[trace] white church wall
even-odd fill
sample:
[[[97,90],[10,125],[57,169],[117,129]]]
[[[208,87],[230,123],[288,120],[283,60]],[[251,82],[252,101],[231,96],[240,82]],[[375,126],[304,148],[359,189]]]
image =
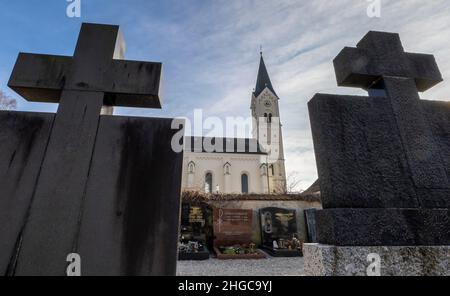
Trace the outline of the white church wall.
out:
[[[241,193],[241,177],[243,173],[248,174],[248,185],[249,193],[265,193],[264,186],[260,174],[260,155],[254,154],[224,153],[198,153],[185,151],[183,165],[183,175],[182,182],[184,190],[190,190],[205,191],[205,177],[208,172],[212,173],[213,178],[212,187],[214,193],[217,185],[220,193]],[[190,174],[189,167],[190,163],[195,165],[194,172]],[[229,175],[226,175],[225,165],[230,164],[229,171]]]

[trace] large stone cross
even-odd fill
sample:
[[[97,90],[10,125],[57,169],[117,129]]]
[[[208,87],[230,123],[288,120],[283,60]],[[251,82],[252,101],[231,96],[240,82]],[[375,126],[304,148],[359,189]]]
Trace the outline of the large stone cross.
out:
[[[58,112],[55,117],[29,211],[29,216],[21,244],[19,259],[10,268],[17,274],[59,274],[63,271],[67,254],[77,248],[77,233],[80,228],[81,210],[86,193],[97,135],[100,127],[100,114],[103,106],[122,106],[160,108],[160,91],[162,63],[117,60],[124,55],[124,45],[118,26],[90,24],[83,24],[73,57],[41,55],[20,53],[8,85],[27,100],[43,102],[59,102]]]
[[[443,80],[433,55],[408,53],[404,51],[398,34],[375,32],[369,32],[358,44],[356,48],[344,48],[334,61],[337,83],[341,86],[360,87],[369,91],[369,96],[347,96],[327,94],[316,94],[308,104],[321,190],[323,209],[316,213],[318,243],[343,246],[376,246],[445,245],[450,243],[450,104],[446,102],[420,100],[418,92],[427,90]]]
[[[393,108],[409,165],[415,185],[420,188],[439,189],[450,189],[450,185],[443,165],[442,160],[421,106],[418,91],[425,91],[443,80],[433,55],[410,53],[405,53],[398,34],[371,31],[358,43],[357,48],[344,48],[334,61],[335,68],[338,85],[343,86],[359,87],[369,90],[369,94],[374,95],[381,93],[375,89],[384,89],[391,105],[385,108]]]

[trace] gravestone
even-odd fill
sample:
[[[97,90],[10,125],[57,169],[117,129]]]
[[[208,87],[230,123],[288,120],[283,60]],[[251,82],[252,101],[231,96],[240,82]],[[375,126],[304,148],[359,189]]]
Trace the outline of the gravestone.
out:
[[[317,209],[306,209],[304,210],[307,233],[308,242],[311,243],[317,243],[317,237],[316,233],[317,225],[315,219],[315,213]]]
[[[102,108],[117,106],[161,108],[160,98],[162,63],[123,60],[124,44],[118,26],[83,23],[73,57],[20,53],[8,84],[14,90],[28,101],[60,103],[56,114],[17,112],[0,112],[0,119],[0,186],[0,273],[10,275],[65,275],[68,264],[66,260],[69,253],[78,253],[81,257],[81,275],[175,275],[176,264],[182,154],[174,152],[171,147],[172,136],[178,131],[171,129],[171,119],[139,118],[101,115]]]
[[[301,243],[298,239],[297,228],[296,210],[292,210],[272,207],[264,208],[259,210],[261,226],[261,234],[262,248],[271,255],[277,257],[290,257],[301,256]]]
[[[252,232],[253,210],[213,208],[213,226],[214,236],[213,247],[218,259],[260,259],[265,257],[256,247],[252,241]]]
[[[404,51],[398,34],[378,32],[369,32],[358,44],[356,48],[344,48],[334,61],[338,85],[364,88],[370,93],[368,97],[317,94],[308,104],[319,176],[323,209],[316,211],[317,239],[321,245],[305,246],[304,251],[312,255],[308,259],[323,260],[321,273],[326,274],[334,268],[336,273],[344,272],[338,268],[361,258],[355,269],[365,271],[366,255],[371,252],[379,253],[381,257],[382,274],[448,274],[450,249],[450,112],[450,103],[446,102],[420,100],[418,92],[427,90],[443,80],[433,55],[409,53]],[[307,259],[305,267],[317,270],[319,264],[309,264]],[[395,260],[411,263],[402,269],[398,267],[403,265]],[[324,244],[333,246],[330,252]]]
[[[179,260],[204,260],[209,259],[208,241],[212,236],[212,211],[209,205],[205,203],[190,203],[186,202],[182,204],[180,232]]]

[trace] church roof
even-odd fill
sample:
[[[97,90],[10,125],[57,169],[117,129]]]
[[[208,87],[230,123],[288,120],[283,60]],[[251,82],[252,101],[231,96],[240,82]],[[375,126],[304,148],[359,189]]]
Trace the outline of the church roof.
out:
[[[302,193],[304,195],[320,195],[320,183],[318,178],[309,188]]]
[[[267,153],[262,150],[256,139],[242,138],[236,138],[202,137],[185,137],[185,150],[192,152],[215,153],[227,153],[250,154],[259,154],[263,155]],[[218,142],[217,148],[212,151],[206,147],[204,147],[205,140],[215,146]]]
[[[266,87],[270,90],[277,96],[277,95],[273,87],[266,67],[264,61],[262,54],[261,55],[260,62],[257,79],[256,85],[254,93],[255,97],[258,97]]]

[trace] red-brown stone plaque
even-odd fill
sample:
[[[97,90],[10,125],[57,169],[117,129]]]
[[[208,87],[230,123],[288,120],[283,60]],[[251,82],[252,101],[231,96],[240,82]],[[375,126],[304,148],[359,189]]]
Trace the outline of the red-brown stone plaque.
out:
[[[215,208],[213,212],[214,247],[214,249],[218,259],[255,259],[266,258],[260,251],[255,249],[255,251],[251,253],[233,254],[224,254],[221,250],[221,248],[239,245],[245,248],[252,244],[252,230],[253,212],[252,210],[232,209],[227,209]]]

